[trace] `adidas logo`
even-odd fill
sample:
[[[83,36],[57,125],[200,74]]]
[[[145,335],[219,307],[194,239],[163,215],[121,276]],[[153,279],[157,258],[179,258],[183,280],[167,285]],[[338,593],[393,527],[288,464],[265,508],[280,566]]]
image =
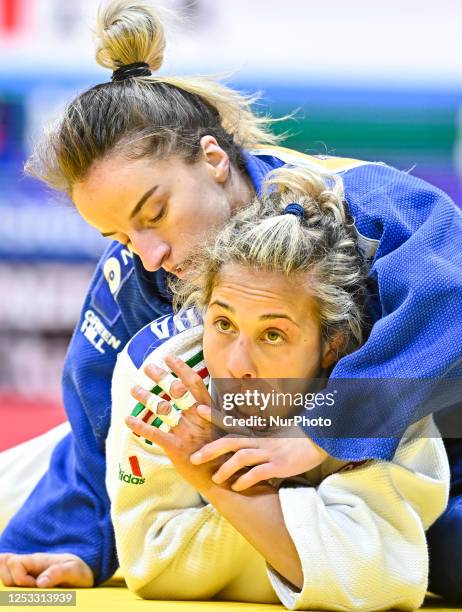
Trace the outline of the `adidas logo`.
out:
[[[140,485],[145,483],[145,479],[142,474],[137,456],[132,456],[128,458],[129,460],[132,473],[128,473],[123,470],[121,465],[119,463],[119,480],[120,480],[129,484]]]

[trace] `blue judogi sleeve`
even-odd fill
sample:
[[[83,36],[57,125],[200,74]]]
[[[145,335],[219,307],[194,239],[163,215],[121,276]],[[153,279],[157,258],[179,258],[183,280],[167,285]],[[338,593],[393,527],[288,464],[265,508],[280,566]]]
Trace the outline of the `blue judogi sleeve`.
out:
[[[380,164],[369,164],[345,172],[343,178],[348,208],[355,221],[360,243],[373,250],[369,276],[376,291],[372,301],[375,321],[368,339],[358,350],[342,358],[335,366],[330,381],[371,379],[387,379],[390,388],[397,389],[403,379],[428,379],[426,383],[409,383],[404,399],[401,393],[399,403],[388,402],[394,393],[381,395],[379,386],[360,403],[352,403],[348,397],[341,398],[332,415],[355,439],[343,437],[341,425],[335,432],[339,437],[325,438],[314,436],[328,453],[341,459],[360,460],[368,458],[391,459],[399,439],[387,436],[387,432],[404,431],[408,425],[440,407],[426,403],[426,396],[431,390],[428,380],[462,379],[462,344],[460,337],[462,326],[462,215],[451,199],[442,191],[411,175]],[[383,437],[367,438],[367,432],[383,432]]]
[[[440,377],[461,376],[462,343],[458,340],[462,323],[462,257],[461,252],[462,222],[460,213],[444,193],[416,178],[383,165],[366,164],[343,173],[347,204],[363,244],[371,246],[374,253],[370,274],[377,291],[375,303],[375,324],[368,340],[358,351],[341,359],[334,369],[331,379]],[[67,355],[63,379],[63,399],[73,431],[55,448],[49,469],[18,513],[12,519],[0,537],[0,552],[69,552],[80,556],[93,570],[97,584],[110,577],[117,565],[105,480],[105,458],[104,443],[110,420],[110,383],[117,354],[136,332],[151,321],[172,311],[168,296],[161,300],[158,282],[163,273],[150,274],[143,270],[139,261],[120,245],[112,244],[103,256],[95,274]],[[346,415],[353,424],[355,441],[342,436],[318,440],[331,455],[350,460],[373,458],[391,459],[398,440],[361,437],[381,427],[385,418],[390,423],[399,418],[401,425],[409,424],[419,416],[417,401],[385,406],[386,412],[378,411],[375,399],[351,405],[347,399],[337,404],[339,421]],[[279,159],[250,157],[248,169],[256,190],[265,173],[282,164]],[[380,415],[380,422],[374,421],[373,415]]]
[[[83,559],[92,568],[96,584],[108,579],[118,566],[109,508],[109,501],[105,485],[105,441],[110,421],[111,402],[110,385],[117,354],[131,337],[148,322],[170,310],[169,304],[159,305],[157,312],[152,306],[156,299],[147,301],[140,291],[139,281],[136,277],[132,254],[117,243],[112,243],[103,256],[96,270],[66,357],[63,375],[63,400],[72,430],[57,446],[52,455],[49,469],[21,508],[11,520],[0,537],[0,552],[29,553],[37,552],[72,553]]]

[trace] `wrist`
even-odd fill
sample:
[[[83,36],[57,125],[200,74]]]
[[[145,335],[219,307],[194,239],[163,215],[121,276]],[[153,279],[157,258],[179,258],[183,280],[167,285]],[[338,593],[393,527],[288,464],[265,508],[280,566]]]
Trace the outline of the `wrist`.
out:
[[[249,498],[265,495],[277,494],[277,489],[267,482],[259,483],[249,488],[242,491],[234,491],[231,487],[231,483],[227,482],[221,484],[217,484],[211,481],[210,485],[200,491],[201,495],[218,508],[222,502],[224,503],[234,498],[239,497],[240,499]]]
[[[201,483],[196,488],[200,495],[208,502],[214,505],[214,501],[218,501],[223,498],[223,491],[225,487],[222,485],[218,485],[211,480],[207,483]]]

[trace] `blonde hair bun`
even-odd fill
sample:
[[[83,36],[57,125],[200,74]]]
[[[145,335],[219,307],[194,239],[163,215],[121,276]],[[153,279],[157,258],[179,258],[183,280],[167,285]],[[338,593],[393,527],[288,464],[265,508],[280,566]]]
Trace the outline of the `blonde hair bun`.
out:
[[[163,62],[166,41],[164,27],[157,11],[148,2],[128,0],[114,0],[101,7],[98,12],[96,34],[98,42],[97,44],[96,59],[101,66],[114,70],[120,67],[137,62],[147,63],[153,72],[159,70]]]

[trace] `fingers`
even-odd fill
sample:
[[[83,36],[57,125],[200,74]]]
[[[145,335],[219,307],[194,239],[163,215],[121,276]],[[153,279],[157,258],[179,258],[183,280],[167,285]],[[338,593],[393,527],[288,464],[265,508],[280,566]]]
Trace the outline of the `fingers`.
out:
[[[196,372],[183,361],[175,356],[170,355],[165,358],[166,363],[171,369],[181,380],[185,386],[192,394],[197,402],[201,404],[211,404],[211,399],[207,389],[200,375]]]
[[[75,555],[69,554],[55,554],[39,553],[18,555],[9,553],[0,555],[0,574],[5,586],[17,586],[47,588],[59,585],[66,586],[92,586],[94,581],[92,570],[84,561]]]
[[[266,451],[262,449],[243,449],[238,451],[224,463],[212,477],[212,480],[219,485],[228,479],[240,470],[246,467],[264,463],[268,461],[268,455]]]
[[[45,553],[21,554],[23,555],[8,553],[0,555],[0,577],[6,586],[36,586],[35,577],[38,575],[52,563],[51,558],[52,556]]]
[[[146,390],[139,386],[136,386],[131,389],[131,395],[140,402],[146,406],[150,411],[170,427],[175,427],[178,423],[181,417],[181,413],[178,409],[174,407],[166,400],[162,400],[156,395]]]
[[[271,463],[264,463],[254,467],[238,478],[231,486],[232,490],[237,492],[242,491],[251,487],[262,481],[270,479],[273,475],[274,468]]]
[[[7,564],[7,560],[14,554],[10,553],[2,553],[0,556],[0,580],[3,582],[4,586],[13,586],[14,584],[13,579],[11,573],[8,568]]]
[[[15,586],[36,587],[36,582],[34,576],[31,575],[26,565],[32,555],[11,555],[6,562],[7,569],[11,580],[9,584],[5,583],[6,586]]]
[[[203,419],[207,422],[211,423],[212,421],[212,410],[211,406],[201,404],[197,406],[197,414]]]
[[[205,463],[230,452],[234,452],[246,448],[251,448],[255,449],[256,444],[254,439],[242,437],[227,437],[227,436],[211,442],[202,447],[200,450],[191,455],[190,460],[194,465]]]
[[[151,393],[142,387],[137,385],[131,388],[130,392],[132,396],[147,407],[152,408],[150,404],[151,397],[157,399],[157,405],[161,404],[160,403],[160,398],[157,396]]]
[[[198,403],[196,399],[183,383],[180,379],[174,377],[173,375],[154,364],[149,364],[145,369],[145,373],[153,379],[161,389],[174,399],[175,407],[180,410],[187,410]],[[140,399],[137,395],[132,394],[135,398],[142,402],[147,407],[155,412],[155,406],[159,400],[157,395],[151,393],[144,396],[144,399]],[[186,368],[191,369],[185,364]]]
[[[37,577],[36,583],[39,588],[51,588],[56,586],[75,587],[89,587],[93,586],[94,578],[91,570],[85,562],[78,558],[76,559],[54,564]]]
[[[135,433],[144,438],[160,446],[165,449],[170,445],[172,436],[171,434],[164,432],[157,428],[147,424],[142,421],[141,420],[131,416],[127,416],[125,420],[126,425]]]
[[[174,399],[181,397],[188,391],[182,381],[174,377],[167,371],[154,364],[149,364],[144,369],[145,373],[155,382],[159,385],[159,387]]]
[[[131,393],[133,397],[167,425],[173,428],[177,426],[181,418],[181,412],[197,406],[198,401],[212,403],[208,391],[201,377],[196,372],[180,359],[173,356],[169,356],[164,359],[167,365],[178,377],[177,379],[167,371],[154,364],[150,364],[145,367],[145,372],[157,385],[161,389],[167,393],[174,401],[169,403],[164,401],[156,394],[159,389],[150,392],[140,386],[132,388]],[[203,418],[197,415],[191,415],[192,420],[201,428],[212,419]],[[151,430],[150,436],[143,436],[148,440],[153,441]],[[135,434],[140,435],[137,430],[129,426]],[[156,421],[154,425],[159,426],[160,421]]]

